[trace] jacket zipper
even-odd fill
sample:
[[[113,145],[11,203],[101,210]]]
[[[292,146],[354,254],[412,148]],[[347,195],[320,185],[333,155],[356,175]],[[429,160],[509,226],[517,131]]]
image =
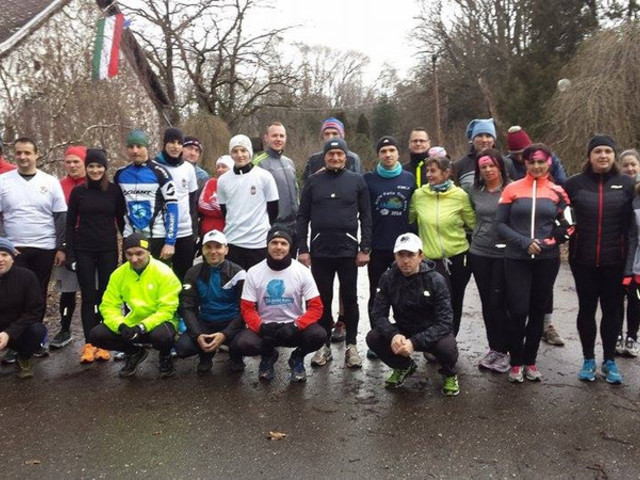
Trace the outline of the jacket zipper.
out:
[[[601,246],[602,224],[602,219],[603,197],[603,178],[601,174],[599,185],[598,210],[598,224],[597,233],[596,256],[596,267],[600,267],[600,254]]]
[[[442,242],[442,238],[440,234],[439,221],[440,194],[438,191],[436,194],[436,228],[437,236],[440,246],[442,254],[442,257],[443,261],[447,259],[444,247]]]

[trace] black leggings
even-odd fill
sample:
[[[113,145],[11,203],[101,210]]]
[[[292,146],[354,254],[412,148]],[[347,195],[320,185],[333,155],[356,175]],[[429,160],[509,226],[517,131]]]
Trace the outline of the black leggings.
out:
[[[75,311],[76,303],[76,291],[72,292],[62,292],[60,295],[59,306],[59,310],[61,321],[61,330],[68,331],[70,330],[71,323],[73,315]]]
[[[471,273],[467,260],[468,252],[465,252],[448,258],[449,262],[448,267],[445,265],[445,261],[441,259],[434,261],[436,265],[436,270],[443,275],[451,294],[451,298],[453,313],[453,319],[454,335],[457,336],[460,328],[465,290],[470,279]]]
[[[267,248],[250,249],[236,246],[230,244],[228,255],[225,257],[230,261],[240,266],[245,270],[247,270],[258,263],[265,259],[267,255]]]
[[[195,239],[193,235],[189,235],[189,236],[178,238],[175,245],[175,252],[171,260],[171,264],[174,272],[182,283],[187,270],[193,265],[195,246]]]
[[[137,344],[151,343],[154,349],[159,350],[161,355],[169,355],[174,342],[176,330],[171,322],[164,322],[152,330],[138,337],[134,343],[123,339],[121,335],[112,331],[103,323],[98,325],[91,330],[89,337],[89,343],[97,347],[109,350],[120,351],[129,354],[137,352],[140,348]]]
[[[636,341],[638,340],[638,332],[640,325],[640,286],[634,283],[632,283],[624,294],[627,299],[626,318],[627,316],[627,336]],[[624,306],[620,310],[620,324],[619,335],[622,336],[623,332],[622,333],[624,322]]]
[[[10,338],[7,347],[17,352],[19,357],[23,359],[28,359],[32,357],[35,352],[39,349],[43,338],[48,333],[44,324],[37,322],[26,327],[20,336],[16,337]]]
[[[508,315],[506,305],[506,292],[504,258],[495,258],[477,255],[469,253],[469,262],[475,279],[482,305],[482,312],[487,334],[489,349],[502,353],[507,353],[508,349],[507,343],[508,339],[507,333]]]
[[[105,291],[111,274],[117,267],[117,251],[92,252],[88,251],[76,250],[76,265],[78,281],[81,289],[82,304],[81,309],[81,314],[83,329],[85,340],[88,343],[89,334],[93,328],[101,322],[101,317],[98,309]],[[96,275],[97,274],[98,283],[96,286]]]
[[[47,291],[52,272],[55,254],[55,250],[45,250],[37,248],[25,247],[19,247],[20,255],[16,256],[15,263],[16,265],[27,268],[35,273],[38,279],[45,304],[47,304]],[[44,318],[45,309],[44,308],[42,318]]]
[[[298,332],[286,342],[282,344],[274,344],[270,342],[265,342],[260,335],[249,329],[245,329],[233,338],[230,345],[230,356],[236,358],[244,356],[254,356],[258,355],[267,356],[271,356],[275,347],[281,346],[288,347],[297,347],[301,355],[304,356],[319,349],[324,343],[326,339],[326,332],[323,327],[317,323],[313,323],[303,330]]]
[[[602,313],[602,318],[600,324],[600,333],[603,346],[604,360],[613,360],[615,355],[615,346],[618,334],[621,328],[622,319],[619,313],[622,307],[623,291],[621,285],[623,274],[622,267],[592,267],[570,262],[579,302],[579,309],[577,319],[577,326],[585,359],[595,359],[595,344],[597,332],[596,311],[599,300]]]
[[[357,268],[354,257],[312,257],[312,265],[311,270],[319,291],[323,305],[323,313],[319,323],[324,327],[327,333],[327,345],[329,345],[331,332],[333,326],[332,309],[334,278],[337,272],[339,283],[339,293],[344,309],[344,320],[346,328],[346,344],[356,344],[359,320],[359,310],[357,298]]]
[[[505,271],[507,307],[510,315],[509,326],[509,348],[512,366],[532,365],[536,363],[537,354],[543,331],[545,313],[549,297],[553,291],[554,282],[558,272],[559,264],[557,258],[543,259],[513,259],[505,258]]]
[[[392,252],[376,250],[372,250],[369,263],[368,262],[367,267],[369,282],[369,296],[368,305],[369,317],[371,328],[373,328],[373,324],[371,321],[371,312],[377,287],[382,274],[389,268],[394,261],[394,255]]]
[[[412,358],[394,354],[391,348],[391,341],[392,339],[379,330],[374,328],[367,334],[366,341],[368,346],[385,364],[394,369],[407,369],[411,364]],[[457,343],[454,335],[450,333],[434,344],[427,351],[435,356],[438,362],[441,366],[440,373],[446,376],[451,376],[457,373],[456,365],[458,357]],[[408,337],[404,332],[398,332],[404,334]]]

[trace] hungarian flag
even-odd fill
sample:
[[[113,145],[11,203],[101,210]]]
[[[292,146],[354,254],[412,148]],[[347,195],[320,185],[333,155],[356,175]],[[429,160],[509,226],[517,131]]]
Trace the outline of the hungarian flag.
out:
[[[97,35],[95,40],[92,71],[92,79],[97,80],[113,77],[117,75],[119,67],[119,54],[123,28],[125,22],[123,14],[119,13],[99,20]]]

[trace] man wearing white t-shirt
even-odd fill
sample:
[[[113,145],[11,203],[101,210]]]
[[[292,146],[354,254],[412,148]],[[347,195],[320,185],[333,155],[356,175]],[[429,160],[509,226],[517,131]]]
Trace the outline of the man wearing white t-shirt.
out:
[[[47,290],[53,267],[64,264],[65,258],[64,247],[67,208],[63,191],[58,179],[36,168],[36,162],[39,157],[39,152],[34,140],[26,137],[21,137],[15,141],[14,146],[17,169],[0,176],[0,227],[19,252],[16,258],[15,264],[32,270],[37,276],[46,305]]]
[[[229,150],[234,163],[233,169],[222,175],[218,180],[218,201],[225,220],[224,233],[229,243],[229,253],[227,258],[247,270],[264,259],[267,253],[267,233],[278,215],[278,189],[272,174],[261,168],[255,168],[251,162],[253,153],[250,139],[244,135],[237,135],[230,139]]]
[[[241,299],[241,313],[247,328],[233,338],[230,348],[230,354],[236,357],[262,355],[259,367],[259,379],[269,381],[275,377],[274,366],[279,356],[276,346],[295,347],[289,359],[292,383],[306,381],[306,371],[304,365],[304,357],[322,346],[326,339],[326,330],[317,323],[322,315],[323,308],[321,298],[310,270],[291,258],[290,252],[292,243],[289,231],[273,229],[268,235],[267,258],[247,271]]]
[[[196,209],[198,184],[195,170],[191,164],[183,159],[183,151],[184,135],[180,129],[172,127],[165,130],[163,142],[164,148],[156,157],[155,161],[165,167],[169,172],[175,185],[178,209],[178,216],[177,239],[175,245],[175,252],[171,261],[172,267],[178,278],[182,281],[187,270],[192,266],[195,247],[194,227],[197,223],[197,213]]]

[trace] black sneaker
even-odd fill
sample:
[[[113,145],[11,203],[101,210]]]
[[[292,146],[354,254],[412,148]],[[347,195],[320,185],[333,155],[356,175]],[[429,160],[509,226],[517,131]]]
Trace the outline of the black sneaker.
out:
[[[236,373],[243,372],[245,369],[245,364],[242,357],[231,357],[230,360],[230,368],[232,372]]]
[[[32,363],[31,359],[23,359],[17,356],[16,361],[16,370],[17,370],[16,374],[18,378],[23,379],[32,378],[33,376]]]
[[[263,356],[259,365],[259,380],[272,381],[275,377],[275,373],[274,366],[279,356],[279,352],[275,349],[271,356]]]
[[[172,354],[166,355],[159,354],[159,370],[161,378],[166,378],[171,377],[174,373],[174,367],[172,358]]]
[[[209,354],[199,354],[199,361],[197,367],[197,373],[202,374],[209,372],[212,368],[213,364],[213,355]]]
[[[134,375],[139,365],[147,358],[148,354],[146,349],[140,348],[136,353],[130,354],[125,354],[125,363],[121,370],[120,369],[119,375],[121,378],[128,377]]]
[[[50,348],[59,349],[63,348],[71,342],[73,338],[69,330],[60,330],[54,337],[49,344]]]
[[[11,349],[6,349],[5,353],[2,358],[0,362],[5,365],[13,364],[16,362],[17,356],[17,352]]]
[[[49,351],[47,347],[41,344],[39,348],[34,352],[34,356],[39,358],[46,357],[49,355]]]

